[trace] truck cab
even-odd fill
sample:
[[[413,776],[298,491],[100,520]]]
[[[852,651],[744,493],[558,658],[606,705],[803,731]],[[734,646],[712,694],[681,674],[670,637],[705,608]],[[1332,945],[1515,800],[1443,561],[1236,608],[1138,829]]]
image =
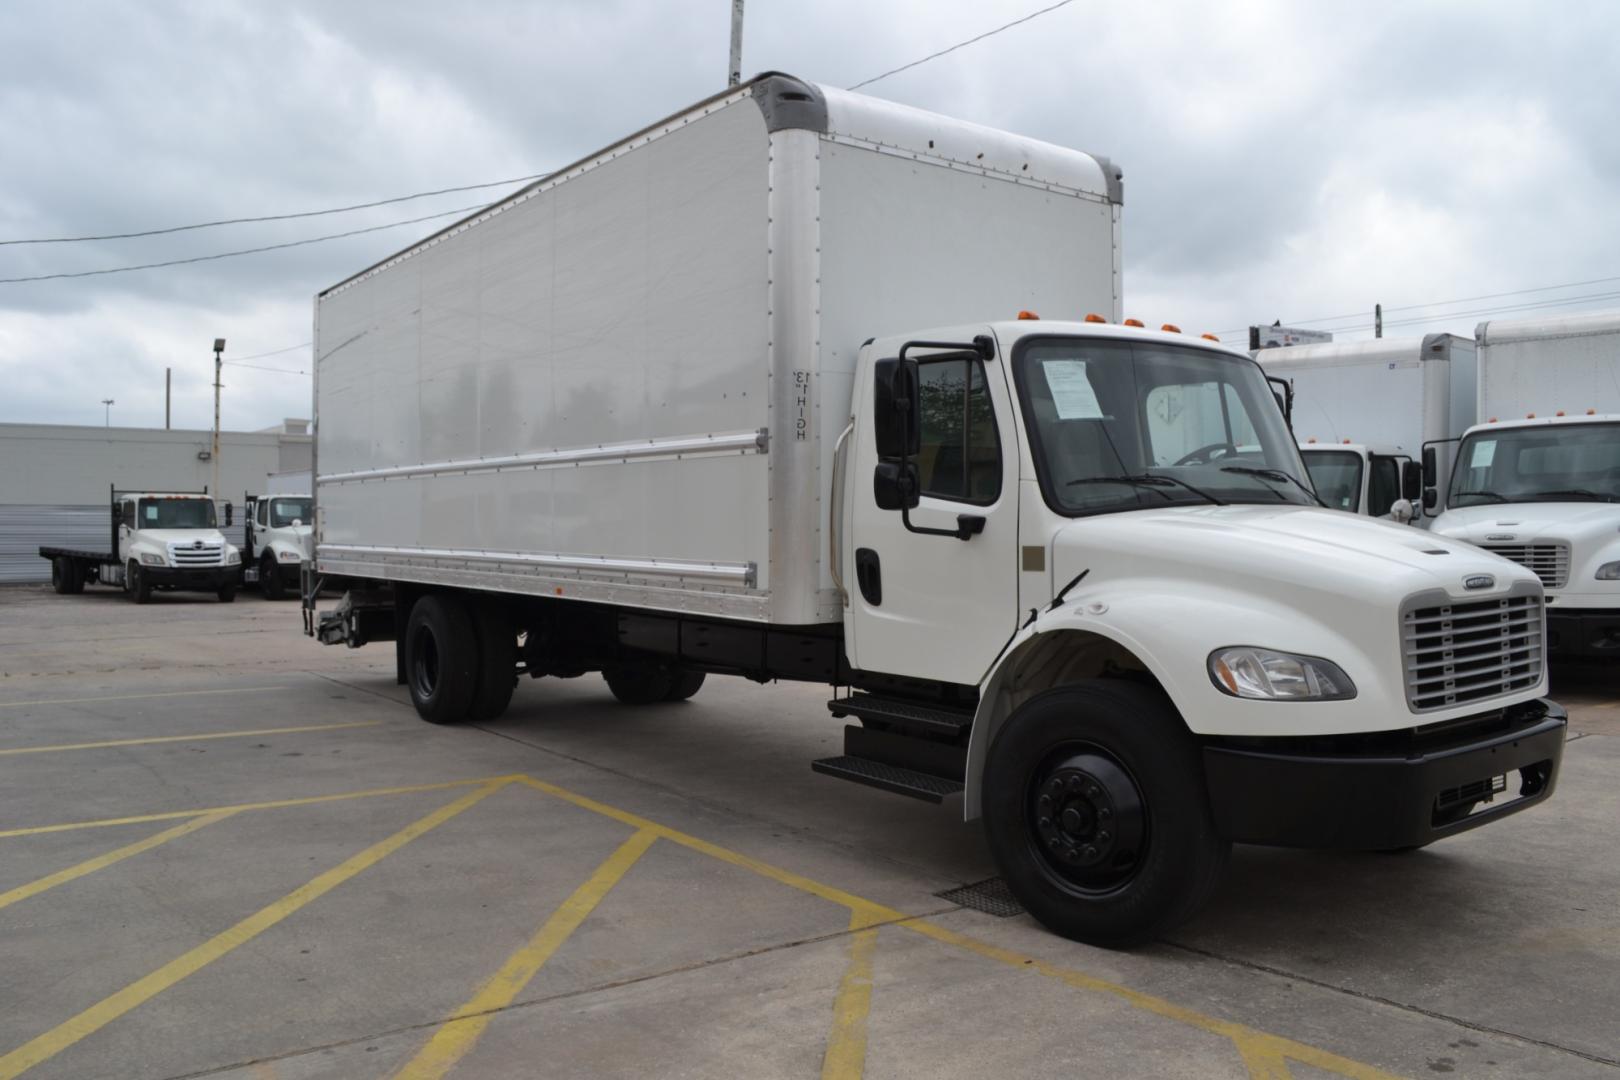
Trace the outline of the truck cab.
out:
[[[1620,658],[1620,415],[1546,416],[1476,425],[1463,435],[1441,513],[1430,528],[1432,534],[1470,542],[1533,571],[1545,587],[1550,645],[1559,654],[1596,658]],[[1426,502],[1439,502],[1431,464],[1425,460],[1425,472],[1432,475]]]
[[[1400,523],[1424,523],[1415,502],[1421,493],[1421,475],[1418,463],[1399,447],[1350,442],[1320,443],[1312,437],[1299,444],[1301,456],[1317,494],[1329,508]]]
[[[116,564],[100,570],[100,581],[122,584],[126,593],[137,603],[146,603],[153,590],[211,591],[224,603],[234,599],[241,562],[240,551],[219,531],[214,500],[206,494],[149,492],[116,492],[112,509]]]
[[[282,599],[298,585],[301,562],[313,557],[313,498],[307,494],[244,494],[243,575],[245,584],[257,584],[266,599]]]

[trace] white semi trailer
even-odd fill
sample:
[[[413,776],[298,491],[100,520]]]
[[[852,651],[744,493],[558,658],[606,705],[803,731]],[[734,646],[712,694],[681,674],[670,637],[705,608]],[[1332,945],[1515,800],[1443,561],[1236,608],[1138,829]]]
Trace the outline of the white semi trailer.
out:
[[[1480,323],[1475,333],[1479,353],[1478,424],[1463,434],[1443,500],[1445,509],[1432,526],[1437,534],[1466,540],[1535,570],[1546,588],[1549,642],[1555,653],[1594,658],[1620,658],[1620,312]],[[1443,463],[1425,459],[1429,501],[1440,503],[1438,487],[1448,474]]]
[[[1293,426],[1301,442],[1302,455],[1320,496],[1332,507],[1371,516],[1425,524],[1418,502],[1422,488],[1419,462],[1423,446],[1436,443],[1439,468],[1447,468],[1456,437],[1475,421],[1476,352],[1473,340],[1438,332],[1420,337],[1262,349],[1252,353],[1270,376],[1287,380],[1294,390]]]
[[[1215,342],[1120,324],[1120,172],[1104,159],[771,73],[659,122],[320,293],[316,301],[316,554],[305,585],[306,628],[328,644],[394,640],[399,674],[422,718],[436,723],[491,718],[508,705],[517,677],[604,675],[608,690],[628,704],[688,699],[709,673],[829,683],[846,753],[812,764],[824,774],[936,802],[960,794],[1018,899],[1053,930],[1111,946],[1143,940],[1196,910],[1213,888],[1232,842],[1380,849],[1423,845],[1537,803],[1552,792],[1564,742],[1564,712],[1544,698],[1542,586],[1532,573],[1469,546],[1317,508],[1279,402],[1256,362]],[[332,611],[312,610],[322,584],[346,590]]]

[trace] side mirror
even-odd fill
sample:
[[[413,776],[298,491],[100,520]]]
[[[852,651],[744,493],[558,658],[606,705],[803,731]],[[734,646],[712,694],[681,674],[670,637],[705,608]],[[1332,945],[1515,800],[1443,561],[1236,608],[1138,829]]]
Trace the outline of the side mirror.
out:
[[[1411,521],[1415,514],[1414,504],[1408,499],[1402,498],[1394,501],[1391,506],[1389,517],[1394,521],[1400,524],[1406,524]]]
[[[1410,501],[1414,501],[1420,498],[1423,485],[1422,470],[1417,463],[1407,460],[1401,464],[1401,485],[1403,498]]]
[[[918,454],[920,447],[920,414],[918,365],[914,360],[895,358],[877,360],[874,366],[874,398],[873,421],[878,457],[883,458],[903,458]]]
[[[1437,487],[1437,454],[1433,445],[1423,447],[1422,454],[1422,463],[1421,478],[1423,487],[1431,489]]]
[[[915,508],[920,500],[920,486],[918,469],[914,462],[904,461],[887,461],[877,464],[874,473],[874,501],[879,509],[897,511]]]
[[[226,527],[232,526],[233,520],[233,507],[231,503],[227,502],[224,504],[225,520]]]
[[[1275,376],[1265,376],[1271,386],[1274,396],[1288,426],[1292,431],[1292,409],[1294,398],[1294,391],[1291,381]]]
[[[1438,493],[1436,489],[1432,487],[1428,487],[1423,490],[1422,497],[1422,505],[1426,511],[1432,511],[1438,505]]]

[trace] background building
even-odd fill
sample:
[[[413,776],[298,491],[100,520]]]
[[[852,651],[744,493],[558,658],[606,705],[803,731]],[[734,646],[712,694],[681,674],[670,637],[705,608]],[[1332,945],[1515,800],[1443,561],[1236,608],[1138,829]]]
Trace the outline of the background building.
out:
[[[212,431],[21,424],[0,424],[0,584],[49,581],[50,564],[36,553],[41,543],[104,549],[110,534],[109,485],[123,489],[201,491],[213,481]],[[281,425],[257,432],[221,432],[218,503],[231,502],[239,511],[244,491],[263,491],[270,475],[311,469],[311,438],[307,419],[286,419]]]

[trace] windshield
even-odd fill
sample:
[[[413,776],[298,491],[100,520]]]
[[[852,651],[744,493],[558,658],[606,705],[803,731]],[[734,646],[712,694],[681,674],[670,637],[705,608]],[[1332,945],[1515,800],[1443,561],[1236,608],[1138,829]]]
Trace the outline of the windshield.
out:
[[[138,527],[142,529],[195,529],[214,528],[216,524],[214,503],[209,499],[172,497],[144,498],[139,501]]]
[[[1460,447],[1447,506],[1460,507],[1502,502],[1549,501],[1620,501],[1620,423],[1570,423],[1478,432],[1465,438]]]
[[[1026,339],[1015,355],[1016,378],[1045,497],[1054,510],[1071,515],[1203,502],[1316,504],[1301,484],[1310,484],[1279,407],[1258,365],[1248,359],[1201,348],[1101,339],[1051,337]]]
[[[1352,512],[1358,511],[1363,468],[1361,455],[1345,451],[1304,450],[1301,455],[1318,495],[1330,508]]]
[[[292,525],[295,520],[303,524],[312,524],[312,498],[284,498],[271,498],[269,512],[271,527],[283,527]]]

